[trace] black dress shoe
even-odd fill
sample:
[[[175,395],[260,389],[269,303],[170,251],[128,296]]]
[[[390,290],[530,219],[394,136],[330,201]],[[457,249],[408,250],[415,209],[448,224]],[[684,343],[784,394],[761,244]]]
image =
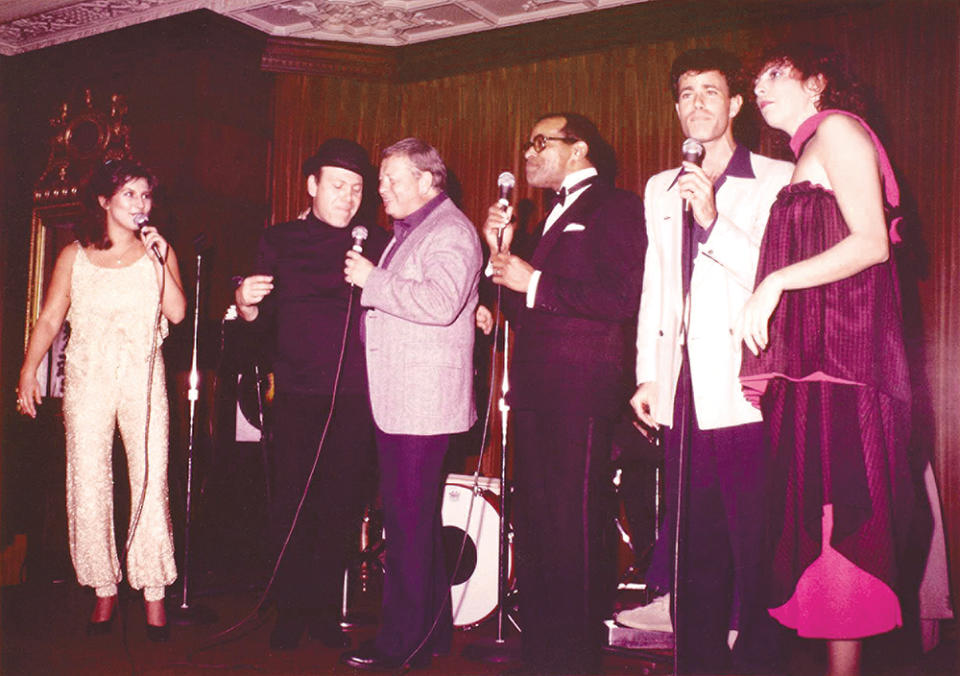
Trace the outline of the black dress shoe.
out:
[[[302,613],[293,611],[280,611],[270,637],[270,649],[281,651],[292,651],[298,647],[301,637],[306,627],[306,621]]]
[[[110,633],[112,629],[113,617],[112,615],[108,620],[97,622],[89,621],[86,627],[86,634],[89,636],[97,636],[106,635]]]
[[[170,635],[169,625],[159,625],[161,626],[146,624],[146,635],[149,640],[155,643],[161,643],[169,641]]]
[[[355,650],[344,653],[341,657],[341,661],[349,666],[359,669],[371,671],[395,671],[404,665],[404,657],[394,657],[386,655],[379,651],[372,641],[368,641]],[[409,667],[414,668],[424,668],[430,665],[432,655],[428,652],[418,654],[409,661]]]

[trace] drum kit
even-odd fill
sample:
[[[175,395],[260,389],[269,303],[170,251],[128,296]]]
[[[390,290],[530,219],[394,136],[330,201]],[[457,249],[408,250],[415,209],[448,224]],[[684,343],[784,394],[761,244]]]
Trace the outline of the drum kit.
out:
[[[452,574],[450,582],[453,626],[469,632],[498,615],[498,641],[502,643],[503,631],[508,621],[520,632],[516,611],[520,592],[515,579],[513,530],[508,518],[504,523],[503,514],[510,491],[506,475],[507,421],[509,409],[506,399],[509,383],[505,373],[502,379],[499,407],[501,414],[501,439],[500,478],[451,473],[445,479],[441,507],[442,535],[448,573]],[[369,506],[360,525],[359,551],[345,571],[341,605],[341,625],[347,628],[376,621],[374,614],[361,612],[364,602],[357,603],[356,593],[363,595],[378,586],[378,579],[384,572],[384,549],[389,533],[384,533],[378,511]],[[237,378],[237,440],[263,442],[265,383],[259,372],[242,372]],[[635,543],[630,534],[630,518],[621,510],[613,516],[622,544],[618,558],[635,560],[635,551],[643,542]],[[625,508],[620,482],[621,472],[617,472],[611,479],[616,493]],[[224,326],[236,317],[233,307],[224,318]],[[506,334],[510,325],[504,324],[504,345],[509,345]],[[508,496],[502,496],[501,485],[508,485]],[[506,561],[505,570],[501,571],[501,550]],[[618,587],[626,586],[622,578]],[[626,575],[633,569],[629,566]]]
[[[467,632],[485,623],[497,613],[500,603],[498,584],[500,531],[502,518],[500,497],[501,485],[500,479],[474,475],[448,474],[442,497],[441,518],[443,529],[443,540],[448,572],[451,573],[451,603],[454,627]],[[369,526],[377,520],[365,514],[361,540],[361,552],[354,569],[358,574],[362,586],[365,590],[373,569],[383,570],[382,555],[385,539],[376,537]],[[514,575],[514,550],[512,526],[507,522],[506,612],[508,619],[518,630],[515,609],[519,593]],[[628,523],[621,512],[613,519],[632,559],[635,544],[631,540]],[[345,585],[343,615],[348,627],[359,622],[348,620],[347,586]],[[614,486],[619,489],[619,471],[614,478]]]
[[[500,501],[500,479],[479,476],[475,483],[473,475],[451,474],[446,479],[442,499],[441,515],[443,544],[448,573],[452,573],[450,582],[453,625],[457,629],[470,630],[481,625],[495,614],[499,606],[498,576],[499,572],[499,541],[501,522]],[[370,509],[365,515],[361,529],[360,552],[346,572],[343,592],[341,625],[347,628],[375,621],[374,617],[354,612],[351,589],[364,593],[376,586],[376,576],[384,572],[383,552],[389,533],[378,532],[377,511]],[[507,559],[508,599],[513,599],[516,592],[513,571],[512,530],[508,535],[508,554]]]
[[[508,520],[504,516],[510,491],[507,476],[508,419],[510,407],[506,400],[509,389],[508,370],[509,322],[504,322],[501,388],[499,403],[501,435],[500,478],[494,478],[471,475],[449,474],[445,483],[441,511],[441,517],[448,572],[452,571],[451,596],[453,623],[455,627],[466,630],[477,627],[496,613],[497,617],[497,635],[492,645],[478,651],[477,659],[496,662],[509,660],[511,656],[505,648],[504,631],[508,621],[520,632],[516,610],[519,593],[513,571],[513,532]],[[373,552],[382,551],[382,540],[373,547],[361,545],[362,570],[368,572]],[[618,516],[616,523],[623,542],[629,547],[631,559],[635,558],[635,546]],[[345,575],[343,606],[343,624],[347,622],[349,569]],[[619,495],[619,471],[613,481]],[[504,496],[501,486],[508,486]],[[375,562],[382,567],[382,559]]]
[[[441,513],[449,570],[456,561],[464,535],[467,536],[463,554],[451,581],[451,600],[454,627],[472,630],[494,614],[498,607],[499,533],[502,518],[499,509],[500,480],[496,478],[479,477],[476,490],[473,486],[473,477],[469,475],[449,474],[445,485]],[[507,574],[510,589],[515,590],[513,574],[513,545],[511,536],[508,540]]]

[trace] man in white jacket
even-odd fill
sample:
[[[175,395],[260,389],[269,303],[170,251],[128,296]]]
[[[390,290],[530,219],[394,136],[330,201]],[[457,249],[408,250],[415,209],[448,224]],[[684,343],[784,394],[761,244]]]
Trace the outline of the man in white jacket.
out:
[[[650,605],[618,613],[617,622],[643,629],[669,631],[678,469],[681,429],[686,421],[684,502],[686,515],[682,523],[676,634],[680,670],[687,672],[715,672],[732,667],[744,672],[775,669],[779,660],[779,630],[762,603],[766,465],[760,413],[744,399],[738,379],[742,350],[732,327],[753,288],[760,246],[772,202],[791,176],[794,165],[755,154],[734,141],[733,121],[742,108],[745,83],[738,60],[732,55],[712,49],[685,52],[672,65],[671,83],[684,136],[698,140],[704,148],[702,167],[690,162],[653,176],[647,183],[644,199],[648,241],[638,325],[637,390],[630,402],[642,424],[654,431],[662,429],[665,453],[666,519],[647,574],[647,582],[663,594]],[[693,220],[692,237],[684,234],[684,203],[688,204]]]

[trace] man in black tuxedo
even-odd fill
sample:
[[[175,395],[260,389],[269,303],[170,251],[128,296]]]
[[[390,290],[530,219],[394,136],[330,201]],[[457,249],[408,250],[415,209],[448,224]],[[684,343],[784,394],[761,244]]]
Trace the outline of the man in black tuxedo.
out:
[[[608,614],[614,579],[609,551],[612,540],[603,508],[612,484],[604,472],[609,459],[614,422],[626,404],[633,381],[635,323],[639,305],[646,241],[641,198],[611,185],[615,168],[613,153],[592,122],[579,114],[550,114],[537,121],[523,150],[528,185],[558,192],[556,203],[538,228],[529,258],[509,252],[513,238],[512,209],[492,205],[483,230],[491,251],[492,282],[508,289],[502,306],[516,333],[510,376],[510,403],[515,415],[514,500],[513,507],[525,669],[532,673],[594,673],[599,665],[603,618]]]

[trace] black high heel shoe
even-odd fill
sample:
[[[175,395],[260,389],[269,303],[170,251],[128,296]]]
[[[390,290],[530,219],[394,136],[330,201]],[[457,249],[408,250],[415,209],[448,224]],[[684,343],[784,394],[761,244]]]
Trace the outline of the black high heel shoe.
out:
[[[116,596],[112,597],[102,597],[105,598],[112,598],[110,610],[110,615],[107,620],[97,621],[89,620],[85,632],[89,636],[102,636],[110,633],[112,629],[112,624],[116,613],[117,605]],[[97,603],[99,604],[101,600],[99,597]]]
[[[167,642],[170,637],[170,632],[168,624],[166,621],[166,614],[163,610],[163,599],[155,601],[148,601],[144,599],[144,607],[146,618],[146,633],[147,637],[151,642],[158,643]],[[150,624],[150,617],[157,619],[158,612],[150,613],[151,604],[158,604],[160,612],[159,616],[163,618],[165,624],[161,625]]]
[[[87,636],[100,636],[109,634],[112,630],[113,617],[112,615],[108,620],[96,622],[92,621],[89,621],[86,627],[86,632]]]
[[[149,640],[155,643],[161,643],[169,641],[170,635],[169,625],[154,625],[146,624],[146,635]]]

